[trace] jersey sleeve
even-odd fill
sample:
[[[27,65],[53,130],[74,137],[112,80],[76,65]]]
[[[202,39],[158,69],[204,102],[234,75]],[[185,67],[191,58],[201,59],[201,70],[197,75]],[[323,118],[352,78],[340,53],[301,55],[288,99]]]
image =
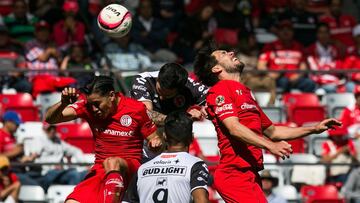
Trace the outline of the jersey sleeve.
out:
[[[18,178],[14,172],[11,172],[10,171],[9,176],[11,183],[17,182],[18,180]]]
[[[207,190],[207,186],[209,177],[209,172],[206,164],[202,161],[196,163],[192,166],[190,180],[190,186],[191,192],[195,190],[195,189],[202,188],[206,190]]]
[[[135,173],[129,184],[124,196],[123,200],[121,201],[128,203],[138,203],[140,202],[137,187],[138,174],[136,173]]]
[[[260,113],[261,125],[262,129],[264,130],[271,126],[272,125],[274,124],[272,122],[268,117],[263,111],[259,105],[257,105],[258,108]]]
[[[150,135],[156,131],[157,129],[154,122],[152,121],[147,113],[147,109],[146,109],[145,105],[142,104],[142,107],[139,113],[140,115],[141,120],[140,123],[140,131],[144,138],[148,137]]]
[[[147,80],[139,75],[135,77],[132,87],[130,91],[130,96],[135,99],[142,102],[145,101],[152,101],[151,96],[151,91]]]
[[[197,105],[205,105],[206,99],[206,95],[208,91],[208,87],[198,82],[195,82],[193,79],[189,78],[188,77],[188,81],[186,84],[187,87],[191,89],[190,90]]]
[[[218,118],[222,121],[228,117],[237,116],[235,109],[235,105],[228,89],[225,85],[223,88],[218,88],[214,91],[211,91],[208,96],[206,100],[207,101],[208,109],[207,109],[210,115]]]

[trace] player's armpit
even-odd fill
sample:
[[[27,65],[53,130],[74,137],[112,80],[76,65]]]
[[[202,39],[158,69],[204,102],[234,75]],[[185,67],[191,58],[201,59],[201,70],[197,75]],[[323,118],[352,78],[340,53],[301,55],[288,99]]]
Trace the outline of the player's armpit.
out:
[[[193,202],[196,203],[207,203],[209,202],[208,193],[206,189],[204,188],[199,188],[192,191]]]
[[[155,125],[159,126],[163,126],[164,124],[165,118],[166,120],[166,115],[163,114],[153,110],[148,110],[149,116],[151,119],[155,124]]]

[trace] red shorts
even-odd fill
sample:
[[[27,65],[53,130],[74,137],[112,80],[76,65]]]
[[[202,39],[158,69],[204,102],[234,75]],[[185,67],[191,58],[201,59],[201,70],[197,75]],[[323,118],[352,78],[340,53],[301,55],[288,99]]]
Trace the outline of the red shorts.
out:
[[[217,169],[214,174],[214,181],[215,187],[218,192],[225,202],[230,203],[267,203],[266,198],[262,190],[260,177],[257,171],[249,170],[243,169],[245,170],[235,169]]]
[[[93,202],[104,203],[104,190],[105,176],[106,174],[102,164],[95,164],[82,182],[81,182],[75,187],[73,192],[66,199],[72,199],[82,203]],[[126,189],[132,177],[137,171],[137,170],[141,164],[138,160],[134,159],[124,159],[127,161],[128,169],[126,176],[127,177],[123,177],[125,188]]]

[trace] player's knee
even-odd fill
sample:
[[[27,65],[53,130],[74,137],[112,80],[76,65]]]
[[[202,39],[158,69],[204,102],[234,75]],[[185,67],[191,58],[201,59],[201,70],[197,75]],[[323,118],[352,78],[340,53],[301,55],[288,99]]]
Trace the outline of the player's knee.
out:
[[[103,163],[106,173],[110,171],[117,171],[124,172],[127,168],[127,164],[126,160],[123,159],[119,157],[109,157],[105,159]]]

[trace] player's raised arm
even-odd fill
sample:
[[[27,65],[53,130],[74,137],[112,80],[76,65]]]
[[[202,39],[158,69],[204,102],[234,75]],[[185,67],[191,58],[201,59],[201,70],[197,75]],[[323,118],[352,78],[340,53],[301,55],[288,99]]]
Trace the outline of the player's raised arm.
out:
[[[76,111],[72,108],[68,107],[69,104],[73,104],[77,99],[78,95],[75,88],[64,88],[61,95],[61,101],[55,104],[48,109],[45,115],[45,121],[51,124],[60,123],[60,122],[64,122],[76,119],[77,117]]]

